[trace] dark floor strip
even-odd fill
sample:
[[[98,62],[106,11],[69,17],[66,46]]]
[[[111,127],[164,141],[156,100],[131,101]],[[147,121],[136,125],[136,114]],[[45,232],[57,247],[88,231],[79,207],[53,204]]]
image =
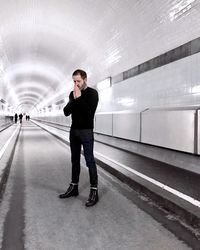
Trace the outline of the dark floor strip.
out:
[[[15,161],[15,169],[12,169],[14,176],[14,183],[13,187],[11,200],[10,205],[10,209],[7,215],[4,225],[4,232],[2,246],[2,250],[23,250],[24,248],[24,236],[23,231],[25,226],[24,221],[24,196],[25,184],[24,175],[23,152],[23,136],[21,136],[19,140],[19,151],[17,155],[14,156],[17,157]],[[13,168],[14,164],[12,167]]]
[[[4,131],[5,130],[11,126],[15,124],[13,123],[9,123],[9,124],[4,125],[6,126],[0,126],[0,132]]]
[[[3,173],[2,177],[0,181],[0,201],[1,201],[5,190],[7,181],[9,174],[13,159],[15,150],[16,148],[17,143],[19,138],[20,130],[19,131],[17,136],[12,150],[8,161],[7,164],[7,165]]]
[[[180,218],[175,214],[170,211],[165,209],[164,210],[162,206],[160,206],[153,200],[148,195],[143,192],[139,192],[136,188],[131,190],[125,189],[117,182],[113,182],[110,178],[109,176],[99,169],[100,174],[101,172],[101,177],[112,183],[112,184],[120,193],[131,201],[138,207],[145,212],[151,216],[157,221],[162,224],[165,228],[171,232],[179,239],[184,242],[190,247],[194,250],[200,250],[200,238],[192,232],[190,228],[186,228],[184,225],[180,223]]]

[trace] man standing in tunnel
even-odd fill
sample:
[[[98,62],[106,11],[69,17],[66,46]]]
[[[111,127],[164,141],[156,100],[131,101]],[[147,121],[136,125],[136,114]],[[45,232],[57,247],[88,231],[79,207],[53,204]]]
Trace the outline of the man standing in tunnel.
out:
[[[94,117],[98,102],[98,92],[94,89],[87,86],[87,75],[85,71],[78,69],[72,75],[74,83],[74,88],[71,92],[69,96],[69,100],[68,104],[64,108],[64,112],[65,116],[72,115],[72,123],[70,131],[70,143],[71,153],[72,171],[72,175],[71,182],[66,192],[58,196],[62,199],[67,198],[72,196],[76,196],[79,194],[78,189],[79,178],[80,172],[80,165],[81,145],[83,145],[84,155],[89,172],[90,182],[90,192],[89,197],[85,205],[88,207],[95,205],[98,201],[98,183],[97,168],[95,163],[93,151],[94,143],[94,136],[93,132],[94,122]]]

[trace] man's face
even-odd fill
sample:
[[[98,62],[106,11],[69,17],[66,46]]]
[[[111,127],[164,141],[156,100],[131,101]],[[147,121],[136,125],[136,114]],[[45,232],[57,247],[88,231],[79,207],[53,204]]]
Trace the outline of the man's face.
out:
[[[86,86],[86,79],[83,80],[81,76],[82,75],[75,75],[71,78],[73,78],[74,84],[75,85],[81,90],[83,90]]]

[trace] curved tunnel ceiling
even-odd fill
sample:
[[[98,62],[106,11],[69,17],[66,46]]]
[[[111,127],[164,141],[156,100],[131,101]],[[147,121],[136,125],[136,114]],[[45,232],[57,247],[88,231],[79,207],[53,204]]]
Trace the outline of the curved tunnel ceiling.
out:
[[[57,93],[67,92],[71,86],[71,73],[77,68],[83,68],[89,73],[89,85],[93,85],[109,76],[113,76],[136,65],[200,36],[200,27],[197,20],[200,20],[199,0],[180,0],[152,1],[148,2],[144,0],[139,1],[133,0],[79,0],[75,1],[71,0],[22,0],[18,1],[0,1],[0,95],[11,105],[24,108],[27,112]]]

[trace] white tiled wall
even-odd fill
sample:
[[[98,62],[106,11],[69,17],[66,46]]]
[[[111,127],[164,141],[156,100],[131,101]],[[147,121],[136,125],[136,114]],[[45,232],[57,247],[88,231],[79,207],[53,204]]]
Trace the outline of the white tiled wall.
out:
[[[112,114],[101,114],[97,116],[96,115],[95,122],[95,132],[100,133],[106,134],[108,135],[112,135]]]
[[[113,114],[113,136],[126,139],[135,141],[139,141],[140,139],[140,113],[128,113],[124,114]]]
[[[198,53],[193,55],[163,66],[128,79],[119,83],[115,84],[110,88],[99,92],[100,100],[97,112],[108,112],[128,110],[135,111],[141,111],[147,108],[158,107],[179,106],[196,105],[200,105],[200,53]]]
[[[195,142],[196,137],[195,136],[195,120],[196,110],[169,110],[148,110],[142,113],[142,121],[141,138],[141,142],[159,146],[178,150],[191,153],[196,153]]]

